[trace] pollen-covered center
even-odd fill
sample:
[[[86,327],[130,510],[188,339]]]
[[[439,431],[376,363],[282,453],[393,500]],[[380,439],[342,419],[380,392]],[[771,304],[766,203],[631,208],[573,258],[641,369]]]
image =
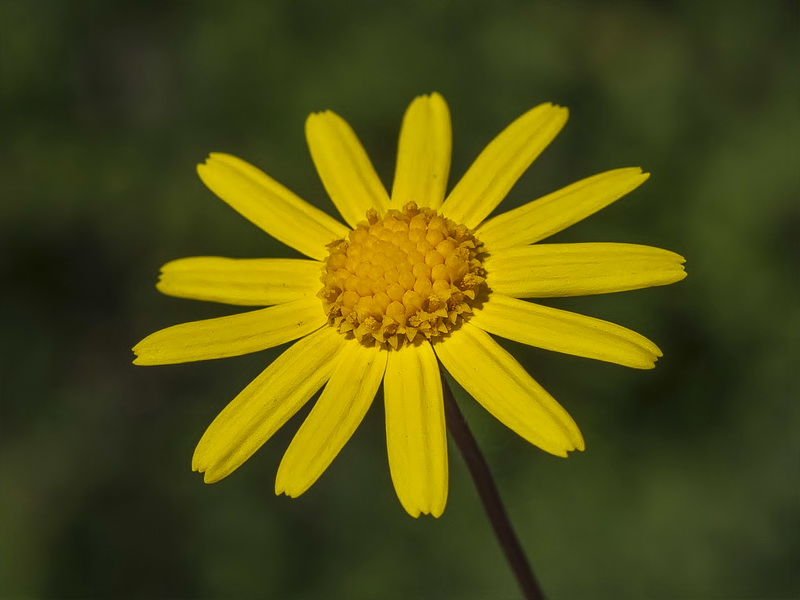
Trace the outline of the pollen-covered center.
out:
[[[431,339],[449,332],[458,326],[470,314],[484,280],[481,245],[466,226],[454,223],[428,208],[419,208],[412,201],[400,210],[390,210],[380,219],[374,210],[368,211],[366,221],[360,222],[347,238],[331,243],[322,278],[323,287],[319,293],[331,325],[365,343],[381,343],[397,349],[405,342],[411,343],[419,336]]]

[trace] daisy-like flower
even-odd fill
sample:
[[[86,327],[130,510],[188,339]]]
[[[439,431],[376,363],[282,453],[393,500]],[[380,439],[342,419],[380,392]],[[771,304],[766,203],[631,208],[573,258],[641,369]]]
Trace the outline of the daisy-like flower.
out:
[[[542,348],[642,369],[652,368],[661,353],[655,344],[633,331],[605,321],[529,302],[529,298],[600,294],[674,283],[684,278],[683,257],[659,248],[621,243],[540,244],[542,240],[591,215],[639,186],[649,177],[638,168],[615,169],[592,176],[508,212],[487,219],[522,174],[559,132],[567,120],[567,109],[544,103],[523,114],[491,141],[452,190],[446,195],[451,155],[451,123],[446,101],[436,93],[414,99],[403,118],[393,188],[388,194],[354,132],[340,116],[328,111],[309,115],[305,131],[313,162],[327,191],[347,225],[307,203],[260,170],[232,155],[214,153],[197,169],[201,180],[220,198],[268,234],[305,255],[308,259],[241,259],[198,257],[176,260],[163,266],[157,289],[172,296],[262,308],[230,316],[177,325],[152,334],[134,347],[136,365],[179,363],[242,355],[297,340],[225,407],[204,433],[193,456],[193,469],[203,473],[206,483],[222,480],[245,462],[323,386],[321,394],[290,444],[277,471],[275,493],[298,497],[320,477],[359,425],[383,382],[389,468],[397,495],[408,514],[440,516],[445,507],[448,485],[448,460],[440,363],[486,411],[529,442],[558,457],[585,447],[582,435],[570,416],[491,335]]]

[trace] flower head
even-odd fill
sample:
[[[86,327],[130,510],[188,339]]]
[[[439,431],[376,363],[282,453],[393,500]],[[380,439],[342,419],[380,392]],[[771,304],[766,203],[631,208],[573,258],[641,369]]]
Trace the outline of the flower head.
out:
[[[417,97],[406,112],[401,129],[397,165],[391,196],[385,189],[351,127],[333,112],[313,113],[306,122],[306,136],[317,171],[348,227],[302,200],[254,166],[227,154],[213,154],[197,169],[202,180],[218,196],[267,233],[303,254],[309,259],[236,259],[197,256],[165,264],[157,289],[174,296],[264,308],[230,316],[173,326],[148,336],[134,348],[137,364],[166,364],[242,355],[296,340],[220,413],[203,435],[193,456],[193,466],[211,484],[236,470],[322,387],[322,392],[288,448],[277,473],[276,492],[298,497],[319,478],[359,425],[383,381],[389,466],[397,495],[409,515],[442,514],[447,498],[448,462],[440,364],[492,415],[531,443],[558,457],[585,447],[580,431],[568,414],[491,335],[555,351],[641,368],[652,368],[661,351],[638,333],[608,322],[528,302],[529,298],[599,294],[673,283],[685,277],[680,255],[642,245],[607,243],[538,244],[638,187],[649,176],[637,168],[616,169],[592,176],[508,212],[487,219],[521,175],[567,122],[567,110],[550,104],[539,105],[514,121],[485,148],[456,186],[446,195],[451,149],[450,113],[440,94]]]
[[[373,209],[347,238],[331,244],[322,279],[324,286],[319,295],[331,323],[343,333],[352,333],[358,342],[387,344],[396,351],[402,344],[413,344],[419,339],[434,340],[451,332],[470,314],[479,294],[485,289],[484,271],[481,258],[484,254],[482,246],[467,228],[439,215],[431,208],[419,208],[411,201],[400,211],[391,208],[381,220]]]

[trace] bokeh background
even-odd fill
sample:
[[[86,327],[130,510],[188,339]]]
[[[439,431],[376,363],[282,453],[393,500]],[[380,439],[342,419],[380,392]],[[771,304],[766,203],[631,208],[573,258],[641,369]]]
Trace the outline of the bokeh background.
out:
[[[144,336],[170,324],[232,313],[238,309],[163,297],[153,288],[159,265],[190,255],[293,256],[206,191],[193,170],[209,151],[227,151],[252,161],[315,205],[333,211],[309,159],[303,136],[304,118],[312,111],[331,108],[351,121],[388,186],[392,176],[398,128],[405,106],[418,94],[439,90],[451,105],[454,132],[453,183],[499,129],[533,105],[549,100],[571,108],[570,124],[514,188],[501,211],[615,166],[641,166],[654,174],[641,189],[553,239],[557,241],[625,241],[667,247],[688,257],[689,279],[671,287],[548,303],[630,326],[654,339],[666,353],[654,371],[637,371],[506,343],[534,376],[566,406],[586,434],[587,452],[562,461],[527,445],[464,397],[462,402],[543,586],[551,598],[792,598],[800,596],[800,411],[798,404],[799,141],[798,3],[775,1],[437,1],[165,1],[0,0],[0,282],[1,435],[0,440],[0,598],[61,598],[511,599],[520,597],[456,449],[451,445],[450,502],[442,519],[410,519],[395,499],[386,462],[381,402],[376,402],[362,427],[322,479],[297,501],[272,494],[277,465],[305,410],[229,479],[209,487],[189,467],[193,446],[216,413],[282,349],[221,361],[154,368],[133,367],[129,348]]]

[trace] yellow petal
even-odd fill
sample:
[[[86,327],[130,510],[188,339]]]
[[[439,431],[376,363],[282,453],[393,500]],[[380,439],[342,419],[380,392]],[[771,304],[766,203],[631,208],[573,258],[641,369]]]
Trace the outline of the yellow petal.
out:
[[[548,103],[537,106],[516,119],[485,148],[452,191],[441,207],[441,212],[446,216],[473,229],[490,214],[504,198],[522,174],[562,129],[568,117],[568,110]]]
[[[477,229],[476,234],[492,251],[513,246],[524,245],[539,241],[564,229],[600,210],[638,187],[649,177],[649,173],[642,173],[641,168],[622,168],[602,173],[586,178],[550,194],[488,220]]]
[[[294,498],[305,492],[322,474],[336,457],[358,427],[371,404],[384,375],[388,352],[350,340],[344,344],[338,356],[333,374],[313,408],[293,439],[283,458],[278,470],[275,487],[276,494],[284,493]]]
[[[214,420],[203,435],[194,453],[192,465],[193,470],[205,473],[204,482],[213,483],[227,476],[242,464],[302,407],[305,403],[330,377],[336,363],[335,357],[346,340],[331,327],[324,327],[293,344],[238,395]]]
[[[384,382],[385,407],[388,453],[390,470],[395,490],[404,509],[414,518],[422,514],[441,515],[446,504],[448,475],[446,431],[441,380],[438,364],[430,344],[425,342],[415,346],[404,345],[399,351],[390,351]]]
[[[413,101],[407,110],[403,120],[399,140],[398,155],[390,207],[399,209],[409,202],[415,202],[420,206],[438,209],[444,199],[450,167],[452,141],[450,115],[447,105],[441,95],[434,93],[429,96],[420,96]]]
[[[326,245],[335,240],[344,238],[349,231],[346,227],[322,211],[307,203],[257,168],[242,160],[228,154],[212,153],[205,163],[197,166],[198,174],[208,188],[242,215],[274,238],[308,256],[319,261],[328,256]]]
[[[442,341],[434,344],[434,348],[444,367],[469,394],[497,419],[529,442],[554,455],[565,456],[569,450],[584,450],[584,442],[578,427],[566,411],[537,383],[529,375],[516,360],[484,331],[467,322]]]
[[[576,296],[616,292],[669,284],[682,280],[686,275],[683,266],[684,258],[670,251],[643,245],[615,243],[571,243],[567,244],[538,244],[494,250],[484,263],[487,271],[487,284],[493,292],[517,298]]]
[[[234,259],[218,257],[192,257],[171,261],[162,267],[157,288],[163,293],[170,296],[248,306],[266,306],[288,302],[304,297],[315,295],[320,288],[320,275],[324,264],[317,261],[296,259]]]
[[[217,318],[180,324],[156,332],[147,337],[132,349],[137,356],[133,364],[142,365],[172,364],[242,355],[273,347],[301,337],[321,327],[327,320],[320,301],[314,296],[258,310]]]
[[[352,227],[365,219],[367,210],[374,207],[381,215],[389,205],[388,195],[363,147],[350,126],[341,117],[330,111],[311,114],[306,121],[306,137],[312,158],[323,184],[329,195],[346,222]]]
[[[658,357],[662,355],[658,347],[645,337],[624,327],[602,320],[493,293],[481,309],[476,311],[469,323],[498,336],[545,349],[619,364],[630,367],[642,369],[653,368]]]

